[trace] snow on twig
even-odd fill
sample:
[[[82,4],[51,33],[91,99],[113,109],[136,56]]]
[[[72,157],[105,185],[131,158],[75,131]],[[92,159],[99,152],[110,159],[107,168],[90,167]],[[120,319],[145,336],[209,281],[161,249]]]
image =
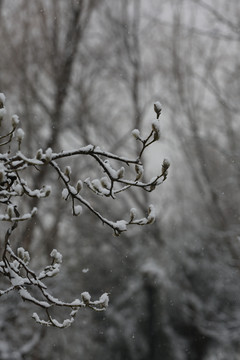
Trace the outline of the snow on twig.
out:
[[[0,296],[16,290],[24,301],[31,302],[45,312],[46,319],[41,319],[36,312],[32,316],[38,324],[63,328],[72,324],[79,309],[83,307],[87,307],[96,311],[104,311],[109,305],[109,293],[104,293],[98,300],[92,301],[89,292],[83,292],[80,299],[69,302],[62,301],[51,295],[46,284],[45,279],[58,275],[62,262],[62,255],[54,248],[50,255],[52,260],[51,264],[47,266],[38,274],[30,268],[30,254],[21,246],[15,252],[10,240],[12,233],[17,227],[19,222],[29,220],[38,213],[36,207],[24,213],[20,213],[16,198],[31,198],[42,199],[51,195],[51,186],[43,184],[41,188],[33,188],[29,186],[27,180],[29,172],[41,171],[42,167],[51,167],[57,175],[57,178],[63,185],[62,196],[63,200],[72,202],[72,215],[79,216],[86,209],[93,213],[101,222],[111,228],[116,236],[126,231],[130,225],[137,225],[141,226],[153,223],[156,217],[153,204],[148,206],[146,217],[138,217],[136,208],[130,209],[128,219],[113,220],[104,216],[101,208],[97,209],[91,204],[83,190],[84,186],[96,195],[115,199],[120,192],[124,192],[133,187],[138,188],[151,192],[167,178],[168,169],[170,165],[168,160],[164,159],[159,174],[147,181],[142,181],[144,170],[142,155],[149,146],[160,138],[160,129],[159,118],[161,111],[161,104],[157,101],[154,106],[157,117],[151,124],[150,133],[144,138],[138,129],[134,129],[132,133],[136,141],[141,142],[141,149],[136,159],[121,156],[102,150],[97,146],[88,145],[75,150],[56,153],[50,148],[45,150],[39,149],[34,156],[30,157],[25,155],[22,150],[22,145],[26,138],[23,130],[19,127],[19,119],[17,115],[13,115],[11,121],[11,128],[8,133],[0,136],[0,148],[4,149],[5,144],[9,146],[7,152],[0,151],[0,203],[3,209],[0,215],[0,221],[10,222],[10,225],[5,235],[4,248],[0,265],[0,273],[9,281],[9,288],[0,291]],[[62,169],[58,160],[65,158],[70,160],[76,156],[86,156],[92,158],[104,176],[90,180],[89,176],[84,182],[80,178],[76,185],[72,184],[74,170],[68,165]],[[69,318],[60,322],[52,317],[50,310],[55,307],[70,309]],[[0,114],[1,120],[5,115],[5,96],[0,93],[1,110]],[[17,151],[12,150],[14,143],[17,144]],[[133,169],[131,175],[125,175],[130,173],[129,169]]]

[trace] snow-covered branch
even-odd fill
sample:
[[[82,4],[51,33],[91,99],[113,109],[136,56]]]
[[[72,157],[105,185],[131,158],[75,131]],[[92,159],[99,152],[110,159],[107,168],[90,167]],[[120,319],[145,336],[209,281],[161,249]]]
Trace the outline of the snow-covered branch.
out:
[[[108,305],[108,294],[103,294],[98,301],[92,301],[90,295],[86,292],[81,293],[81,298],[68,303],[57,299],[48,292],[47,287],[43,280],[58,274],[62,260],[62,256],[55,248],[51,253],[52,263],[38,274],[29,267],[30,257],[29,253],[21,247],[14,251],[10,239],[12,232],[17,228],[19,221],[27,221],[37,214],[36,207],[25,213],[21,213],[18,204],[18,197],[22,199],[31,197],[39,199],[47,197],[51,194],[51,186],[44,184],[39,188],[31,188],[28,184],[29,168],[32,172],[39,171],[46,166],[55,170],[56,178],[63,184],[62,195],[63,200],[72,200],[72,212],[75,217],[81,215],[85,208],[94,214],[104,224],[112,228],[117,237],[131,225],[144,225],[153,223],[155,219],[154,205],[149,205],[146,217],[138,217],[136,208],[130,209],[128,218],[115,220],[106,217],[101,208],[96,210],[87,197],[88,191],[82,191],[84,187],[98,196],[116,198],[119,193],[126,191],[132,187],[141,188],[146,191],[151,192],[166,179],[170,163],[165,159],[158,174],[146,182],[141,180],[144,172],[144,167],[142,161],[142,156],[148,146],[160,138],[160,127],[158,119],[161,112],[160,102],[153,105],[158,118],[152,122],[150,132],[146,137],[142,137],[139,130],[135,129],[132,133],[135,139],[141,143],[141,150],[135,159],[121,156],[101,150],[98,146],[90,145],[74,150],[56,153],[50,148],[45,150],[39,149],[33,157],[26,156],[22,150],[22,144],[25,136],[23,131],[19,126],[19,119],[17,115],[12,115],[12,127],[9,132],[0,136],[0,148],[7,150],[0,153],[0,202],[1,208],[0,221],[10,222],[10,226],[5,235],[4,249],[0,266],[0,273],[8,279],[9,285],[8,289],[0,291],[0,296],[16,289],[23,300],[31,302],[44,310],[46,314],[46,320],[42,320],[35,312],[33,318],[40,324],[57,326],[62,328],[71,325],[80,307],[88,307],[97,311],[105,310]],[[102,174],[99,178],[91,179],[78,179],[77,184],[73,184],[72,168],[68,165],[63,169],[58,160],[65,158],[70,160],[75,156],[92,158]],[[52,307],[64,307],[70,309],[70,318],[60,323],[50,315]],[[5,96],[0,93],[0,116],[2,120],[6,113],[5,106]],[[34,295],[37,288],[39,296]]]

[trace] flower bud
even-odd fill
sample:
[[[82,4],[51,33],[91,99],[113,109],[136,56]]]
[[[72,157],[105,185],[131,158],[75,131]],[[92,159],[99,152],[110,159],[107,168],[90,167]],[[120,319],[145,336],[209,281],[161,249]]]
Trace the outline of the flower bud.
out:
[[[23,247],[21,247],[17,249],[17,255],[22,261],[24,257],[24,253],[25,251]]]
[[[62,198],[65,200],[67,200],[69,193],[68,189],[66,188],[65,187],[62,191]]]
[[[53,249],[51,253],[50,254],[50,255],[53,259],[54,263],[61,264],[62,262],[62,254],[55,249]]]
[[[161,103],[158,101],[154,103],[154,111],[155,111],[157,115],[157,119],[158,119],[161,113],[162,107]]]
[[[102,294],[100,298],[99,299],[99,300],[101,304],[100,303],[101,308],[107,308],[109,303],[109,294],[107,293],[103,293],[105,294]]]
[[[111,185],[109,179],[106,177],[102,177],[100,180],[100,182],[103,188],[108,189],[109,189]]]
[[[51,161],[52,157],[52,149],[50,148],[49,147],[46,151],[45,155],[45,159],[47,162]]]
[[[19,119],[18,115],[13,115],[11,121],[12,119],[12,124],[13,128],[17,128],[16,127],[18,124],[20,120]]]
[[[41,160],[42,158],[43,153],[42,149],[39,149],[36,154],[36,158],[37,160]]]
[[[134,129],[132,132],[133,137],[137,138],[135,139],[140,139],[140,131],[138,129]]]
[[[155,119],[155,120],[152,121],[152,129],[154,132],[154,138],[155,142],[157,140],[159,140],[160,136],[160,126],[159,121]]]
[[[148,211],[147,222],[148,224],[152,224],[155,220],[155,209],[153,205],[149,205]]]
[[[29,264],[30,260],[30,256],[28,251],[24,251],[24,256],[23,260],[26,265]]]
[[[130,222],[131,222],[136,218],[137,214],[137,212],[136,208],[131,208],[130,211]]]
[[[117,172],[117,178],[120,179],[124,177],[125,172],[125,168],[123,167],[121,167]]]
[[[51,193],[51,186],[46,186],[45,189],[45,196],[48,197]]]
[[[12,205],[8,205],[7,209],[7,213],[10,219],[13,217],[14,217],[14,206]]]
[[[78,180],[76,187],[77,193],[78,193],[82,190],[83,186],[83,184],[81,180]]]
[[[22,128],[19,128],[16,133],[16,137],[18,142],[19,142],[19,145],[21,143],[23,139],[25,134]]]
[[[143,166],[138,164],[135,165],[135,170],[137,174],[136,180],[138,180],[143,176],[144,170]]]
[[[166,159],[164,159],[162,165],[162,172],[165,172],[170,166],[170,162]]]
[[[64,173],[68,178],[70,178],[71,172],[71,167],[70,166],[66,166]]]

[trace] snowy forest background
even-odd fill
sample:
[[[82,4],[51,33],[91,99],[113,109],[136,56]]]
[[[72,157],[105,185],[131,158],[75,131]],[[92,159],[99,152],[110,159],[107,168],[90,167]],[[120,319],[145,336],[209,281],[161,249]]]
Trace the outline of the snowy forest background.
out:
[[[71,217],[70,205],[54,194],[41,203],[34,199],[30,205],[39,207],[39,216],[18,228],[18,242],[30,250],[36,267],[45,265],[52,248],[58,248],[63,255],[63,269],[58,278],[49,280],[55,295],[67,300],[86,290],[96,298],[105,291],[110,293],[110,306],[104,314],[81,310],[74,324],[65,330],[38,326],[29,316],[34,310],[12,293],[0,299],[0,359],[41,359],[170,360],[215,360],[240,359],[240,299],[239,295],[240,255],[240,123],[239,119],[240,71],[239,44],[240,40],[240,2],[236,0],[130,0],[8,1],[0,0],[0,7],[0,91],[5,93],[10,110],[19,115],[28,140],[25,144],[25,153],[34,153],[39,148],[52,148],[58,151],[94,143],[120,154],[136,153],[130,134],[135,127],[143,131],[153,117],[153,103],[159,99],[163,105],[161,120],[162,135],[160,141],[147,155],[147,171],[152,175],[164,157],[169,158],[171,165],[168,179],[153,195],[143,192],[134,192],[110,206],[106,203],[105,211],[122,218],[126,208],[134,206],[144,210],[147,203],[153,202],[157,209],[157,220],[152,226],[132,229],[117,238],[86,211],[80,219]],[[83,177],[93,171],[92,164],[84,160],[74,163],[74,170]],[[32,179],[33,183],[44,184],[44,173]]]

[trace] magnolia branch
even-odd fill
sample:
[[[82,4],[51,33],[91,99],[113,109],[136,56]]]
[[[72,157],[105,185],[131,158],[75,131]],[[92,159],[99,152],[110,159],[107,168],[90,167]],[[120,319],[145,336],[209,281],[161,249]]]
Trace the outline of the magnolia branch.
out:
[[[29,267],[30,255],[24,248],[20,247],[16,250],[9,240],[20,221],[27,221],[38,214],[36,206],[28,212],[20,214],[17,200],[19,197],[43,199],[51,195],[51,186],[43,184],[41,188],[30,188],[28,184],[29,169],[40,171],[42,167],[50,167],[56,172],[58,180],[62,182],[63,187],[61,196],[66,201],[70,199],[72,203],[72,214],[77,217],[82,213],[83,207],[90,211],[104,224],[112,228],[116,236],[127,230],[129,225],[145,225],[153,223],[155,219],[154,205],[149,205],[145,217],[138,217],[136,208],[129,209],[128,219],[114,220],[105,217],[100,209],[95,209],[87,198],[87,191],[83,192],[84,187],[98,196],[116,198],[120,192],[124,192],[133,187],[138,188],[151,192],[167,178],[169,163],[167,159],[163,160],[160,173],[147,182],[142,181],[144,170],[142,155],[149,146],[160,138],[160,126],[159,117],[161,113],[161,103],[155,102],[154,107],[156,119],[151,122],[151,127],[148,135],[144,138],[136,128],[132,132],[133,138],[141,143],[141,149],[136,159],[124,157],[105,151],[94,145],[88,145],[72,151],[63,151],[55,154],[51,148],[45,150],[39,149],[33,157],[25,156],[21,149],[25,134],[19,126],[19,119],[17,115],[11,117],[12,126],[9,132],[0,137],[3,141],[0,145],[1,150],[8,144],[7,150],[0,153],[0,203],[2,207],[0,215],[0,221],[10,222],[10,226],[5,235],[4,249],[0,263],[0,273],[9,281],[9,288],[0,291],[0,296],[16,290],[23,300],[34,304],[45,312],[45,319],[41,319],[37,313],[33,313],[33,317],[38,324],[63,328],[71,325],[79,309],[83,307],[87,307],[96,311],[102,311],[107,308],[109,300],[108,294],[104,293],[98,300],[92,301],[88,292],[83,292],[80,299],[69,302],[61,301],[49,293],[45,280],[58,274],[62,263],[62,256],[55,248],[51,253],[52,262],[38,274]],[[100,177],[91,180],[89,177],[84,180],[79,179],[75,185],[72,182],[72,170],[69,165],[62,169],[57,161],[64,158],[70,160],[76,156],[89,156],[96,162],[96,169],[102,173]],[[70,317],[61,322],[52,317],[51,312],[54,307],[70,309]],[[5,96],[0,93],[0,125],[5,115]]]

